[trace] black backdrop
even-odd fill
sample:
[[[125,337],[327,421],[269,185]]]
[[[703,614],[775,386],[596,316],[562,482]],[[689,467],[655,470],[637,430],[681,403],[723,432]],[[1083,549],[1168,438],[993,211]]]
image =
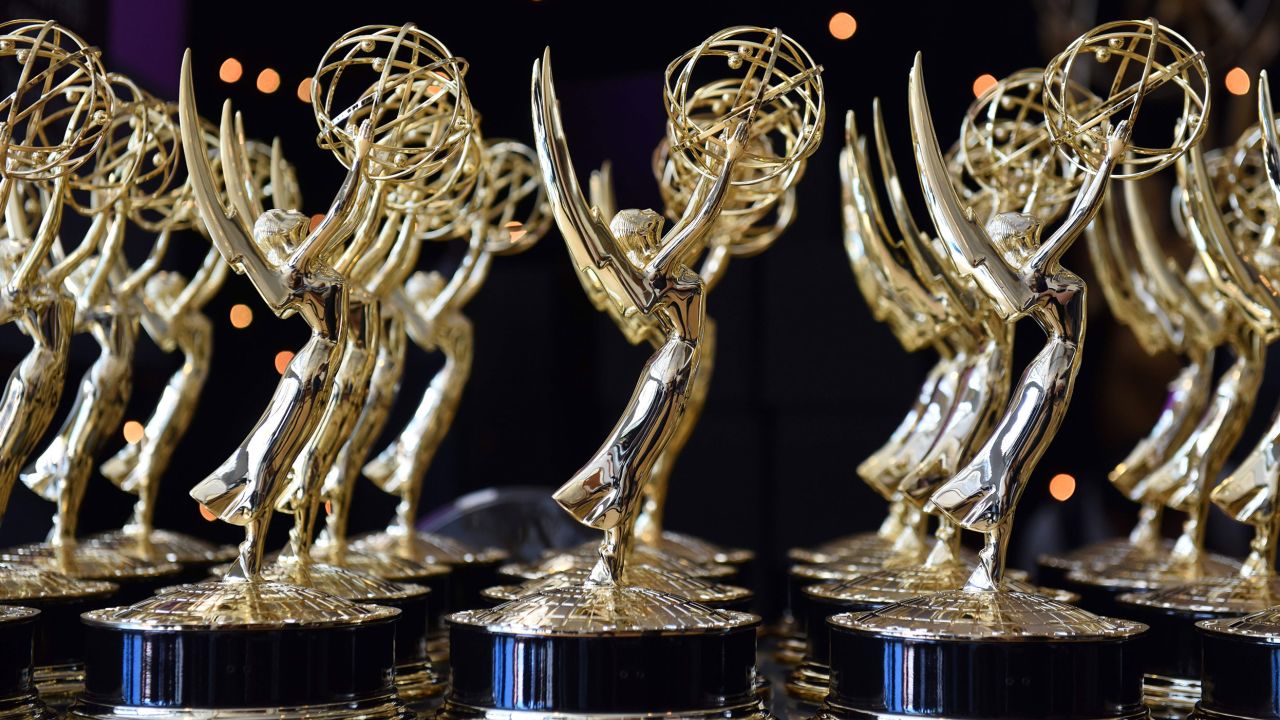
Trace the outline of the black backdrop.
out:
[[[243,111],[250,136],[280,136],[301,177],[306,213],[323,212],[341,177],[341,167],[314,143],[315,122],[294,91],[332,40],[358,24],[415,22],[472,63],[467,82],[487,136],[530,140],[529,68],[544,46],[551,46],[566,129],[581,174],[611,158],[622,205],[654,208],[659,202],[648,158],[662,132],[661,73],[670,60],[721,27],[737,24],[776,25],[802,43],[824,67],[829,111],[827,133],[800,186],[798,220],[776,246],[760,257],[735,262],[708,304],[719,325],[719,353],[706,413],[678,465],[671,494],[668,526],[760,552],[767,566],[778,568],[786,548],[876,526],[884,505],[854,474],[855,464],[884,441],[907,407],[933,358],[927,351],[908,356],[869,314],[855,288],[841,244],[836,163],[846,108],[867,115],[873,97],[881,96],[901,169],[911,168],[905,117],[906,74],[916,49],[924,52],[932,108],[941,131],[957,127],[976,77],[1046,63],[1044,46],[1065,33],[1053,11],[1082,12],[1072,3],[810,2],[616,2],[303,3],[113,0],[101,2],[6,2],[4,16],[57,18],[103,48],[108,68],[130,74],[158,95],[175,99],[181,50],[191,46],[201,112],[212,117],[225,97]],[[558,234],[554,230],[526,255],[496,259],[489,282],[468,309],[476,329],[475,366],[455,423],[426,481],[424,511],[479,487],[515,485],[555,488],[594,450],[623,407],[648,350],[627,345],[611,322],[591,308],[571,271]],[[1159,409],[1177,359],[1143,356],[1125,330],[1114,325],[1095,289],[1082,371],[1067,420],[1024,495],[1012,557],[1024,566],[1037,554],[1125,531],[1135,512],[1105,482],[1105,472],[1143,435]],[[236,529],[202,521],[185,491],[224,458],[253,423],[278,379],[272,357],[301,345],[307,333],[301,321],[272,318],[243,277],[234,276],[207,309],[217,328],[212,373],[191,432],[177,452],[162,492],[159,525],[234,541]],[[142,420],[178,361],[140,341],[135,392],[127,417]],[[0,533],[0,546],[38,538],[47,530],[51,507],[18,487]],[[99,476],[92,482],[81,523],[86,533],[120,524],[131,501]],[[411,347],[403,394],[390,427],[402,425],[439,361]],[[355,500],[353,527],[359,531],[384,523],[394,503],[363,482]],[[1215,114],[1246,123],[1253,97],[1236,98],[1221,91],[1225,65],[1213,60]],[[179,241],[170,262],[190,271],[206,250],[197,235]],[[1046,481],[1059,471],[1076,475],[1079,489],[1066,503],[1050,499]],[[837,41],[826,30],[832,13],[854,14],[859,26],[851,40]],[[1018,368],[1039,348],[1043,335],[1030,323],[1019,330]],[[26,341],[7,328],[0,351],[6,372],[26,350]],[[1218,516],[1212,542],[1239,549],[1246,534]],[[283,76],[281,91],[266,96],[253,88],[253,77],[269,65]],[[229,55],[242,61],[246,76],[233,86],[218,81],[217,67]],[[97,346],[82,336],[74,343],[73,378],[91,363]],[[245,331],[232,328],[227,315],[233,303],[248,303],[256,319]],[[1164,19],[1199,42],[1218,42],[1217,30],[1193,18],[1189,28]],[[1151,12],[1146,4],[1103,3],[1106,20]],[[1276,399],[1277,383],[1269,377],[1246,446]],[[1067,256],[1066,265],[1093,279],[1082,243]],[[1154,3],[1179,16],[1179,3]],[[449,252],[426,259],[449,265]],[[281,543],[288,519],[276,518]]]

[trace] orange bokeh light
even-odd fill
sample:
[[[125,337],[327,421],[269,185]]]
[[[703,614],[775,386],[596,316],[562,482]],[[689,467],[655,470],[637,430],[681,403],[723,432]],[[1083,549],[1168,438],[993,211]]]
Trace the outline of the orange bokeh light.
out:
[[[136,444],[142,440],[144,435],[144,426],[139,421],[131,420],[124,423],[122,430],[124,438],[128,444]]]
[[[236,304],[230,309],[229,318],[231,323],[234,328],[241,329],[247,328],[253,321],[253,314],[251,309],[245,304]]]
[[[1068,474],[1062,473],[1056,475],[1050,480],[1049,487],[1050,495],[1056,500],[1062,502],[1067,500],[1074,494],[1076,487],[1076,481],[1074,477]]]
[[[855,33],[857,29],[857,21],[850,13],[844,12],[838,12],[832,16],[829,21],[828,28],[832,36],[839,40],[846,40],[852,37]]]
[[[266,68],[259,73],[256,80],[256,88],[263,93],[270,94],[275,92],[280,88],[281,80],[279,73],[271,68]]]
[[[1229,93],[1236,95],[1244,95],[1249,92],[1251,84],[1250,78],[1247,72],[1239,67],[1235,67],[1228,72],[1225,78],[1225,84]]]
[[[218,73],[219,79],[227,83],[235,83],[243,76],[243,65],[235,58],[227,58],[220,66]]]
[[[309,226],[309,232],[315,230],[325,218],[325,214],[321,213],[318,213],[311,216]]]
[[[311,92],[314,78],[308,77],[302,80],[298,85],[296,93],[299,100],[303,102],[310,103],[311,99]]]
[[[202,504],[198,505],[201,517],[207,521],[211,522],[217,519],[217,516],[210,510]]]
[[[997,79],[991,74],[982,74],[973,82],[972,90],[975,97],[979,97],[997,83]]]
[[[284,350],[276,353],[274,360],[274,366],[278,373],[283,375],[294,356],[294,352],[288,350]]]

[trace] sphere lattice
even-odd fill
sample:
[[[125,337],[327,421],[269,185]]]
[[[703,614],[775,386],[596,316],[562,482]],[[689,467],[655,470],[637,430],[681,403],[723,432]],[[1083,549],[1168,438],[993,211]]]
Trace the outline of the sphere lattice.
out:
[[[318,142],[349,168],[354,155],[355,139],[363,122],[368,121],[373,132],[368,175],[373,180],[407,181],[435,175],[455,160],[476,122],[463,80],[468,63],[452,54],[440,41],[410,24],[402,26],[365,26],[347,33],[327,49],[312,79],[311,100],[320,131]]]
[[[1224,152],[1218,169],[1222,176],[1217,188],[1224,197],[1229,221],[1234,231],[1258,238],[1280,220],[1280,211],[1264,165],[1262,146],[1262,127],[1255,125],[1243,133],[1233,146]]]
[[[6,177],[32,181],[51,180],[73,172],[91,158],[102,141],[103,131],[114,111],[114,100],[98,50],[87,45],[80,37],[51,21],[15,20],[0,24],[0,61],[16,64],[11,70],[17,81],[0,103],[0,118],[7,124],[8,136],[0,149]]]
[[[543,235],[550,225],[552,218],[535,151],[522,143],[512,140],[488,140],[485,149],[485,161],[477,193],[477,209],[489,232],[485,250],[497,254],[514,254],[528,249]]]
[[[93,214],[123,201],[134,219],[149,224],[162,216],[167,217],[173,210],[173,197],[167,197],[170,191],[180,191],[181,187],[174,182],[180,165],[180,139],[175,109],[147,94],[126,76],[112,73],[108,77],[115,100],[115,112],[103,132],[102,141],[96,145],[91,161],[80,166],[68,181],[74,192],[67,194],[67,204],[83,214]]]
[[[1132,114],[1144,97],[1167,85],[1180,95],[1181,113],[1165,146],[1148,146],[1131,143],[1125,159],[1126,167],[1113,173],[1112,178],[1131,179],[1147,177],[1169,166],[1204,134],[1209,105],[1208,71],[1203,55],[1178,34],[1150,19],[1142,21],[1119,21],[1098,26],[1074,41],[1065,51],[1054,58],[1045,69],[1044,108],[1050,138],[1074,166],[1091,173],[1100,166],[1106,145],[1105,136],[1111,126]],[[1112,73],[1103,102],[1097,106],[1077,107],[1072,101],[1074,95],[1068,78],[1081,71],[1101,72],[1103,67]],[[1150,57],[1149,75],[1143,73]],[[1093,67],[1086,67],[1090,62],[1084,58],[1093,58]]]
[[[450,163],[431,176],[397,186],[388,193],[387,206],[392,209],[417,214],[422,238],[426,240],[449,240],[469,234],[471,217],[474,213],[477,193],[485,162],[485,142],[477,129],[469,135]]]
[[[1044,70],[1036,68],[1021,70],[997,82],[971,104],[962,123],[958,159],[964,164],[965,176],[1000,199],[1003,210],[1028,210],[1044,218],[1057,215],[1072,200],[1084,177],[1053,145],[1045,122],[1045,107],[1043,103]],[[1068,101],[1073,117],[1097,106],[1101,100],[1076,83],[1067,83]]]
[[[799,43],[775,30],[744,26],[722,30],[669,64],[665,76],[665,104],[668,117],[668,138],[673,159],[686,171],[713,178],[724,156],[726,140],[737,122],[752,117],[751,142],[741,158],[733,182],[738,187],[768,183],[791,172],[817,148],[825,121],[825,101],[820,68]],[[705,74],[715,79],[702,80]]]

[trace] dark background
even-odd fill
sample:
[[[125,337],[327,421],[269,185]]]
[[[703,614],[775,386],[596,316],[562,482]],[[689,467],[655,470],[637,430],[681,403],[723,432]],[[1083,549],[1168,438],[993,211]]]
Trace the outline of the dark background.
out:
[[[914,52],[924,51],[931,104],[945,145],[953,138],[977,77],[1039,65],[1098,20],[1157,15],[1209,54],[1215,108],[1210,143],[1226,144],[1251,120],[1254,98],[1228,95],[1221,79],[1237,64],[1253,75],[1271,61],[1277,36],[1276,14],[1266,2],[962,3],[843,0],[839,2],[611,3],[562,0],[442,3],[305,3],[106,0],[95,2],[1,2],[4,18],[55,18],[103,48],[107,69],[124,72],[160,97],[175,98],[182,49],[192,48],[200,111],[214,118],[224,97],[245,113],[247,134],[265,139],[278,134],[301,179],[305,213],[323,212],[343,174],[333,157],[316,147],[312,109],[294,94],[330,42],[349,29],[366,24],[415,22],[472,64],[466,81],[487,136],[530,140],[529,68],[544,46],[551,46],[565,125],[581,175],[611,158],[621,206],[657,207],[660,203],[648,159],[663,131],[662,72],[670,60],[722,27],[737,24],[776,25],[804,45],[826,69],[827,135],[801,183],[798,220],[765,255],[735,262],[708,304],[720,330],[715,374],[706,411],[675,472],[667,526],[759,552],[766,567],[779,568],[786,549],[877,526],[885,504],[854,475],[855,465],[883,442],[906,410],[934,357],[927,351],[908,356],[870,315],[855,287],[841,243],[837,165],[846,108],[867,116],[872,98],[881,96],[900,168],[912,169],[905,123],[907,74]],[[589,306],[554,230],[526,255],[495,259],[492,276],[468,310],[476,329],[475,366],[454,426],[425,482],[425,513],[462,494],[492,486],[557,487],[593,452],[625,404],[649,348],[628,346],[610,321]],[[1128,531],[1135,509],[1108,486],[1104,474],[1150,428],[1178,360],[1143,355],[1126,330],[1114,324],[1095,288],[1083,366],[1068,417],[1023,497],[1012,558],[1025,567],[1039,554]],[[302,321],[274,319],[242,276],[233,276],[206,310],[217,328],[213,369],[189,435],[177,451],[163,490],[158,525],[231,541],[240,530],[203,521],[185,492],[230,453],[258,416],[278,380],[272,359],[279,350],[299,348],[308,334]],[[130,419],[143,420],[179,358],[164,355],[144,337],[140,342]],[[0,546],[37,539],[47,530],[51,507],[17,487],[0,533]],[[133,500],[97,476],[80,521],[85,533],[120,525]],[[439,361],[411,346],[402,397],[389,428],[402,427]],[[384,524],[395,502],[364,482],[356,495],[352,527],[359,532]],[[1216,512],[1210,544],[1240,552],[1248,534]],[[1280,383],[1268,376],[1243,450],[1248,448],[1270,415]],[[179,241],[168,263],[191,271],[208,247],[190,233]],[[27,341],[9,328],[0,338],[5,373],[27,351]],[[1077,492],[1061,504],[1048,496],[1048,478],[1062,471],[1078,478]],[[858,32],[846,42],[832,38],[826,24],[838,10],[854,14]],[[1038,350],[1044,336],[1029,322],[1019,329],[1018,368]],[[97,353],[91,339],[75,339],[70,377],[78,377]],[[257,72],[269,65],[282,75],[281,90],[268,96],[253,89]],[[229,55],[243,62],[244,78],[231,85],[218,81],[218,67]],[[246,330],[232,329],[227,313],[235,302],[251,306],[255,322]],[[1083,242],[1064,263],[1093,280]],[[451,254],[442,250],[423,260],[450,269]],[[919,208],[917,188],[909,181],[906,191]],[[277,518],[274,530],[282,535],[289,518]]]

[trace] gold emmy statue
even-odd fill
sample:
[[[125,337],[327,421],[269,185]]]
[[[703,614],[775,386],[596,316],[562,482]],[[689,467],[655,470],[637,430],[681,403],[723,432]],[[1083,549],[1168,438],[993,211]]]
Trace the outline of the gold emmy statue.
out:
[[[130,442],[100,468],[102,474],[123,490],[138,497],[131,517],[121,529],[91,537],[90,542],[149,563],[168,562],[191,568],[188,578],[199,579],[211,564],[230,559],[232,548],[219,548],[189,535],[154,528],[154,511],[160,480],[168,468],[173,452],[187,431],[208,373],[212,351],[212,323],[200,310],[216,295],[226,277],[226,267],[216,249],[210,248],[196,273],[189,280],[176,271],[156,270],[133,295],[141,325],[155,344],[167,353],[182,352],[183,363],[171,376],[136,442]],[[202,228],[192,202],[191,182],[171,184],[170,190],[150,205],[151,212],[138,214],[132,219],[147,231],[157,233],[160,250],[147,260],[158,265],[173,233]],[[177,140],[177,106],[155,102],[153,112],[164,119],[166,130]],[[209,137],[216,152],[216,134]]]
[[[1250,555],[1238,577],[1213,587],[1205,583],[1188,586],[1175,602],[1180,613],[1179,626],[1187,619],[1186,605],[1193,611],[1207,611],[1211,618],[1196,622],[1199,639],[1201,694],[1189,718],[1200,720],[1222,717],[1259,718],[1273,717],[1280,684],[1272,671],[1278,661],[1275,638],[1280,635],[1280,612],[1275,575],[1277,466],[1274,457],[1277,432],[1274,422],[1251,453],[1212,493],[1212,500],[1233,518],[1254,526],[1255,534]],[[1228,160],[1231,202],[1236,210],[1234,223],[1218,215],[1214,195],[1192,196],[1214,190],[1204,157],[1192,157],[1184,171],[1190,175],[1186,191],[1190,215],[1203,223],[1197,240],[1231,266],[1216,266],[1221,274],[1215,280],[1251,299],[1249,316],[1265,328],[1267,318],[1277,318],[1276,296],[1267,289],[1273,248],[1269,238],[1280,202],[1280,138],[1265,71],[1261,72],[1258,84],[1258,127],[1241,139]],[[1261,230],[1264,238],[1247,253],[1246,245],[1255,230]],[[1243,617],[1230,617],[1265,602],[1271,606]]]
[[[356,538],[351,548],[367,555],[397,557],[420,563],[437,563],[450,567],[450,594],[443,604],[446,610],[480,606],[480,590],[493,584],[494,570],[507,554],[494,548],[476,549],[452,539],[415,529],[423,480],[451,424],[470,374],[473,354],[473,328],[463,310],[487,279],[494,255],[518,254],[533,246],[549,226],[550,220],[532,149],[509,139],[488,143],[475,134],[473,166],[479,172],[474,184],[458,188],[454,211],[438,214],[426,237],[467,242],[465,254],[447,281],[439,272],[413,274],[390,290],[388,303],[403,345],[405,336],[423,351],[441,353],[445,362],[428,385],[410,421],[384,450],[363,466],[363,472],[382,490],[399,498],[395,515],[386,530]],[[352,465],[362,462],[377,435],[369,437]]]
[[[52,250],[65,261],[79,259],[62,280],[76,300],[74,330],[93,336],[101,352],[77,385],[75,399],[62,424],[44,449],[19,475],[23,483],[42,498],[56,504],[53,527],[46,542],[9,549],[4,557],[35,563],[78,578],[110,580],[122,586],[121,600],[128,601],[149,595],[157,583],[181,570],[178,565],[160,559],[151,563],[79,539],[77,529],[84,494],[93,472],[97,453],[120,427],[132,387],[132,363],[139,325],[139,289],[157,271],[171,235],[166,229],[154,233],[148,258],[135,269],[128,268],[123,253],[126,226],[150,215],[160,227],[184,212],[170,197],[180,160],[177,129],[168,110],[122,75],[110,74],[107,78],[116,107],[90,162],[68,178],[64,202],[93,220],[81,246],[67,253],[56,244]]]
[[[462,84],[462,62],[414,25],[363,27],[346,34],[329,49],[312,81],[320,141],[348,170],[324,219],[311,228],[309,217],[293,209],[264,209],[261,187],[255,183],[241,124],[225,104],[218,134],[219,179],[210,162],[204,125],[196,112],[190,52],[183,61],[179,107],[181,135],[194,201],[210,240],[228,266],[247,277],[277,316],[301,315],[312,335],[286,368],[268,407],[230,458],[190,491],[212,516],[245,527],[245,539],[222,580],[173,587],[137,604],[85,614],[95,658],[86,669],[90,689],[71,710],[76,718],[125,718],[148,706],[178,707],[201,718],[266,713],[281,717],[400,718],[406,711],[396,689],[396,671],[417,646],[419,661],[412,670],[430,670],[421,633],[425,630],[425,602],[416,618],[403,609],[354,602],[323,591],[274,580],[263,564],[265,532],[273,510],[288,496],[298,516],[291,547],[305,558],[291,580],[306,579],[306,553],[319,485],[333,460],[307,453],[336,453],[352,419],[364,400],[347,401],[346,394],[363,392],[376,351],[372,334],[379,323],[359,285],[369,277],[358,270],[362,257],[378,268],[387,257],[379,232],[411,232],[412,220],[390,218],[385,200],[392,188],[409,184],[430,193],[446,190],[472,129]],[[426,595],[424,588],[392,586],[404,607]],[[283,160],[271,163],[274,188],[285,189]],[[114,683],[109,678],[126,666],[138,682]],[[397,626],[404,629],[407,655],[396,651]],[[319,434],[335,438],[333,447],[310,447]],[[296,192],[284,191],[273,202],[297,201]],[[280,664],[280,657],[306,658],[306,662]],[[436,679],[423,676],[412,682],[439,685]],[[210,676],[209,665],[230,669]]]
[[[989,438],[998,416],[1007,403],[1012,355],[1012,325],[1004,322],[982,299],[976,284],[949,271],[941,241],[923,234],[910,213],[889,147],[878,101],[873,105],[875,143],[894,223],[886,222],[864,148],[871,142],[858,134],[852,111],[847,115],[846,142],[841,164],[846,247],[863,294],[908,349],[932,342],[957,369],[932,385],[932,393],[920,416],[933,440],[905,467],[890,467],[881,477],[898,477],[898,487],[882,489],[925,519],[936,513],[926,504],[938,486],[953,476]],[[807,644],[805,659],[790,675],[786,689],[793,698],[808,705],[822,702],[830,683],[827,618],[838,613],[870,611],[897,602],[964,587],[974,567],[960,554],[958,529],[953,519],[940,515],[933,545],[925,556],[921,539],[885,558],[882,569],[802,588]],[[1048,144],[1047,132],[1024,121],[1028,113],[1037,111],[1044,70],[1023,70],[998,82],[973,104],[961,134],[969,175],[951,178],[957,184],[971,178],[989,193],[991,208],[1032,208],[1049,220],[1067,206],[1046,189],[1056,184],[1070,186],[1071,176],[1063,177],[1030,151],[1008,161],[1016,148]],[[1021,593],[1041,593],[1064,603],[1078,599],[1073,594],[1039,589],[1010,577],[1007,588]],[[979,150],[988,156],[1005,155],[1005,161],[977,164]],[[1014,115],[1013,119],[995,116],[997,108]],[[986,115],[980,130],[971,120]],[[900,237],[891,236],[889,227],[897,227]]]
[[[689,578],[712,578],[729,581],[747,581],[745,567],[755,556],[748,550],[723,548],[702,539],[663,529],[663,519],[670,480],[677,458],[691,436],[705,405],[714,364],[716,330],[714,320],[705,317],[699,333],[699,370],[692,383],[684,412],[660,456],[655,460],[643,484],[641,505],[630,533],[636,544],[632,551],[642,558],[651,579],[644,585],[656,589],[669,589],[687,597],[717,599],[727,588],[710,583],[688,583]],[[700,275],[705,295],[722,280],[732,259],[757,255],[768,249],[790,225],[795,216],[794,184],[803,172],[804,162],[799,162],[784,175],[756,180],[743,180],[723,207],[702,245],[685,257],[685,263]],[[664,216],[677,223],[687,210],[699,177],[682,155],[669,152],[673,143],[679,144],[682,130],[675,124],[668,124],[669,135],[654,151],[653,166],[664,201]],[[502,571],[506,575],[531,579],[526,588],[542,587],[541,580],[562,572],[585,578],[597,559],[597,543],[589,542],[569,552],[553,554],[535,564],[506,566]],[[723,102],[724,87],[713,83],[692,88],[678,61],[668,66],[665,76],[668,110],[686,106],[693,113],[712,112],[716,103]],[[617,215],[611,167],[608,163],[592,174],[589,185],[590,202],[605,216]],[[630,343],[658,343],[660,336],[618,316],[616,311],[600,300],[597,309],[611,314]],[[589,276],[579,276],[590,298],[600,297]]]
[[[1174,450],[1185,443],[1208,406],[1211,392],[1214,348],[1222,342],[1224,321],[1219,308],[1226,300],[1209,285],[1198,260],[1185,273],[1168,262],[1156,234],[1155,225],[1135,185],[1123,185],[1124,206],[1118,209],[1114,195],[1105,199],[1099,220],[1086,231],[1090,256],[1107,303],[1114,317],[1132,331],[1140,346],[1149,356],[1168,351],[1182,356],[1185,365],[1168,384],[1166,402],[1147,436],[1109,473],[1109,479],[1116,488],[1140,504],[1138,522],[1127,537],[1107,540],[1060,555],[1047,555],[1037,559],[1042,580],[1062,583],[1070,572],[1093,566],[1149,562],[1173,550],[1173,541],[1163,538],[1160,528],[1165,504],[1143,480],[1167,460]],[[1121,241],[1119,213],[1125,214],[1132,248]]]
[[[1218,201],[1202,150],[1197,145],[1178,164],[1180,196],[1174,207],[1198,256],[1182,285],[1160,290],[1164,309],[1182,318],[1188,343],[1198,346],[1191,352],[1209,355],[1214,346],[1224,346],[1235,360],[1218,380],[1191,430],[1178,443],[1167,445],[1166,457],[1119,467],[1112,474],[1114,482],[1132,499],[1186,513],[1182,532],[1168,552],[1159,552],[1158,539],[1148,540],[1144,548],[1087,562],[1067,575],[1067,586],[1080,592],[1090,607],[1127,617],[1134,616],[1132,604],[1115,602],[1120,594],[1167,589],[1191,583],[1253,572],[1235,561],[1208,553],[1203,547],[1212,491],[1231,451],[1240,440],[1260,388],[1267,344],[1275,334],[1268,316],[1258,310],[1268,301],[1257,299],[1270,294],[1263,284],[1242,287],[1236,284],[1236,274],[1226,273],[1224,262],[1246,263],[1235,250],[1225,261],[1215,243],[1228,242],[1229,232],[1217,206]],[[1132,192],[1127,194],[1126,210],[1136,219],[1134,234],[1139,255],[1160,253],[1149,239],[1140,199]],[[1168,688],[1148,687],[1158,695],[1170,692],[1171,712],[1181,713],[1199,690],[1172,679]],[[1168,277],[1167,262],[1162,257],[1143,261],[1149,269],[1162,264]],[[1136,534],[1150,534],[1140,527]]]
[[[14,324],[32,343],[8,378],[0,402],[0,520],[22,467],[51,423],[65,384],[68,351],[75,313],[75,299],[62,282],[88,255],[83,250],[54,261],[70,176],[92,160],[103,143],[115,101],[96,49],[53,21],[19,20],[0,24],[0,62],[14,65],[18,79],[0,104],[4,120],[0,136],[0,200],[5,208],[0,253],[0,320]],[[83,688],[83,632],[77,620],[80,612],[106,604],[118,587],[108,582],[75,579],[33,563],[0,561],[0,605],[25,607],[0,607],[0,676],[17,680],[0,685],[0,704],[8,718],[45,718],[48,712],[34,696],[59,711]]]
[[[1274,497],[1278,472],[1274,456],[1280,429],[1275,421],[1233,471],[1206,495],[1230,517],[1255,529],[1249,555],[1233,577],[1202,578],[1189,583],[1160,583],[1152,591],[1127,594],[1118,599],[1119,612],[1152,625],[1154,637],[1143,658],[1147,699],[1155,717],[1184,717],[1201,699],[1201,643],[1194,625],[1197,621],[1236,617],[1258,612],[1280,603],[1280,581],[1274,569],[1276,555]],[[1209,277],[1224,296],[1246,300],[1250,305],[1235,304],[1237,323],[1266,345],[1280,332],[1275,297],[1268,288],[1270,268],[1268,241],[1269,229],[1258,225],[1252,218],[1276,218],[1278,206],[1267,172],[1270,153],[1276,152],[1269,91],[1264,75],[1259,84],[1259,122],[1220,158],[1214,174],[1204,153],[1197,148],[1179,163],[1179,210],[1184,213],[1185,226],[1201,256],[1201,263],[1218,271]]]
[[[551,75],[549,50],[534,66],[532,105],[538,158],[551,207],[575,268],[594,305],[610,314],[629,340],[649,340],[655,349],[620,420],[588,462],[553,494],[557,502],[582,523],[603,533],[592,568],[575,583],[550,587],[489,609],[451,615],[452,687],[441,714],[447,718],[508,717],[515,709],[536,707],[560,717],[649,717],[677,709],[680,717],[768,717],[755,684],[754,638],[761,619],[751,614],[710,607],[636,583],[630,574],[651,556],[634,552],[636,520],[656,464],[679,432],[701,369],[705,323],[705,288],[702,276],[689,266],[729,210],[773,204],[799,176],[803,162],[821,139],[824,110],[820,69],[797,43],[776,30],[739,26],[719,32],[675,61],[669,72],[680,90],[667,96],[669,154],[693,184],[683,189],[689,199],[679,220],[664,235],[662,215],[650,210],[620,210],[608,221],[584,196],[568,153]],[[710,83],[705,92],[697,74],[708,64],[729,69],[733,76]],[[714,671],[692,675],[681,669],[695,646]],[[551,664],[534,659],[575,647],[574,662]],[[498,687],[494,675],[528,677],[531,681]]]
[[[936,484],[925,507],[984,537],[977,565],[960,589],[924,595],[867,612],[836,615],[830,619],[832,683],[820,717],[845,718],[872,712],[897,716],[1145,718],[1137,673],[1120,671],[1135,639],[1147,629],[1142,624],[1098,616],[1047,597],[1011,589],[1005,576],[1005,559],[1013,512],[1038,460],[1058,430],[1070,399],[1084,337],[1084,282],[1059,264],[1063,253],[1096,217],[1111,178],[1140,179],[1174,163],[1203,133],[1205,103],[1194,82],[1205,78],[1203,56],[1155,20],[1116,22],[1089,30],[1045,68],[1040,86],[1046,139],[1028,135],[1021,154],[1051,145],[1084,176],[1062,220],[1047,239],[1040,234],[1050,212],[1032,202],[1017,211],[996,206],[988,219],[961,197],[937,138],[927,100],[919,54],[912,69],[909,86],[909,111],[915,157],[929,213],[954,272],[972,282],[983,304],[1009,325],[1029,315],[1047,336],[1044,347],[1023,371],[987,440],[949,478]],[[1184,99],[1184,111],[1168,147],[1142,147],[1131,142],[1130,135],[1144,97],[1169,83]],[[1069,76],[1090,57],[1114,78],[1102,103],[1079,102]],[[910,655],[911,663],[878,663],[883,672],[866,675],[867,659]]]

